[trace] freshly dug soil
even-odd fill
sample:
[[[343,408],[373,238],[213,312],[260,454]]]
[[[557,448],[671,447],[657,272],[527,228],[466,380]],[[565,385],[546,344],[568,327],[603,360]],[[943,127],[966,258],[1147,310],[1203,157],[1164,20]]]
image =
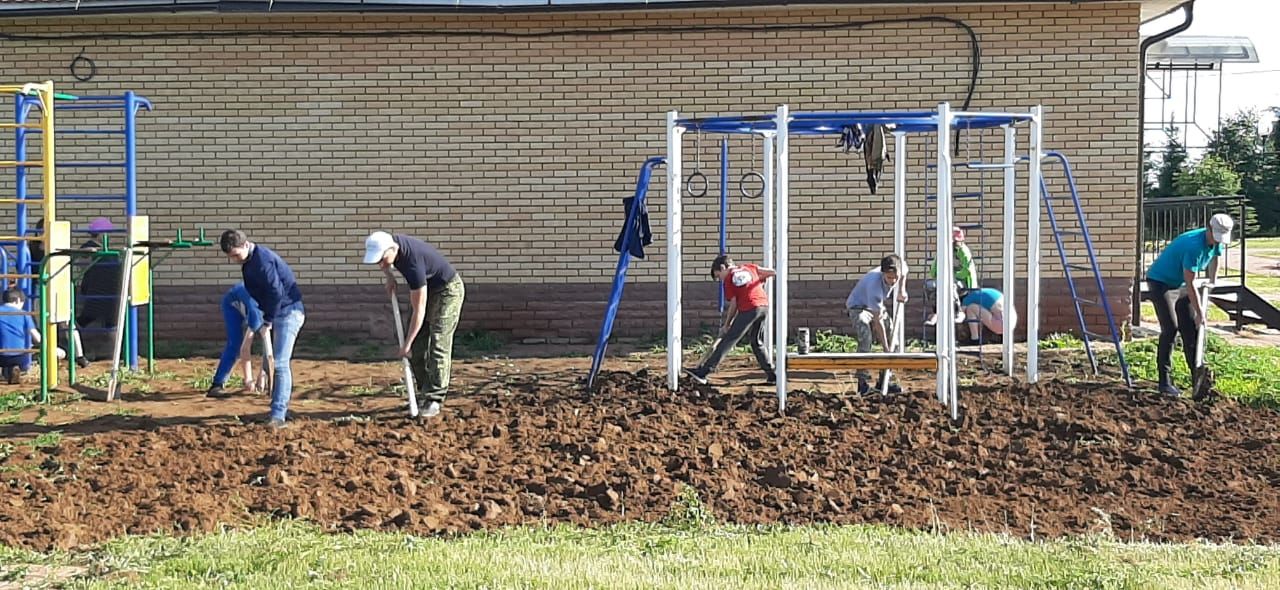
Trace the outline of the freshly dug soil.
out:
[[[526,374],[447,406],[441,418],[426,423],[381,415],[346,421],[298,420],[278,433],[258,424],[155,425],[64,439],[57,447],[36,449],[20,444],[0,465],[0,543],[39,550],[94,544],[122,534],[204,532],[270,515],[308,519],[334,530],[369,528],[425,534],[457,533],[523,523],[564,522],[586,525],[664,518],[684,484],[696,489],[718,520],[741,523],[880,523],[932,529],[1003,532],[1028,538],[1108,531],[1121,538],[1280,541],[1280,421],[1276,413],[1223,402],[1205,406],[1138,393],[1113,385],[1048,382],[1029,388],[1000,381],[964,389],[964,420],[954,425],[928,390],[881,399],[794,392],[787,417],[778,416],[774,398],[761,394],[724,394],[705,386],[672,394],[664,390],[659,374],[605,373],[595,394]]]

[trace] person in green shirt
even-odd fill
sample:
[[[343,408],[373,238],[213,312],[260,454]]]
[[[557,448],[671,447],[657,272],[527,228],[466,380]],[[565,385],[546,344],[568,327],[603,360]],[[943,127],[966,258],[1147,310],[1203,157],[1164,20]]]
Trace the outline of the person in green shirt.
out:
[[[953,278],[964,291],[978,288],[978,276],[975,262],[971,251],[964,241],[965,237],[964,231],[958,227],[953,227],[952,232],[954,249],[953,258]],[[929,272],[929,279],[925,283],[925,288],[929,299],[936,297],[937,261],[935,260],[931,265]],[[933,326],[936,322],[936,313],[931,312],[925,323]]]

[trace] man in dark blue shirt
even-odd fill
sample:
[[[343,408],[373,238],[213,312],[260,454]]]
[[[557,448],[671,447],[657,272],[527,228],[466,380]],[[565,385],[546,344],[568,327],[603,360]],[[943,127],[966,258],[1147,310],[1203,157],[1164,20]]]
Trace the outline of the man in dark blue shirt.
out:
[[[292,390],[291,359],[297,336],[306,319],[301,294],[292,270],[277,254],[265,247],[249,241],[244,233],[238,230],[226,230],[220,238],[220,247],[230,260],[241,265],[245,288],[257,304],[262,314],[262,338],[272,343],[274,359],[268,359],[274,369],[271,396],[270,425],[276,429],[284,426]]]
[[[408,333],[398,355],[409,358],[416,384],[430,402],[424,413],[425,418],[438,415],[447,394],[450,380],[452,345],[465,295],[464,285],[456,270],[433,245],[410,236],[379,231],[371,234],[366,241],[365,264],[378,264],[385,273],[387,292],[395,295],[396,281],[390,269],[394,267],[404,278],[410,289],[411,316]],[[417,338],[425,321],[428,329],[427,337]]]

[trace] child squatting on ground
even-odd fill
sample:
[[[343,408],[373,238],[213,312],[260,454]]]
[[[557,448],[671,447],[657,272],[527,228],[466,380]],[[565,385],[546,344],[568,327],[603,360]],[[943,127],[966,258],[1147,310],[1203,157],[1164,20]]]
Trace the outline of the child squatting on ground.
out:
[[[20,384],[22,375],[30,369],[32,362],[32,355],[28,352],[15,352],[32,348],[28,343],[40,344],[41,336],[32,319],[24,310],[25,296],[22,290],[17,288],[10,288],[3,292],[3,306],[0,310],[0,350],[6,351],[0,354],[0,369],[8,384]],[[66,355],[59,349],[59,357]]]
[[[776,378],[770,352],[764,342],[764,323],[769,314],[768,297],[763,287],[764,282],[776,274],[774,270],[751,264],[738,265],[728,255],[721,255],[714,260],[711,267],[711,276],[722,284],[727,304],[718,337],[709,356],[694,369],[685,369],[686,373],[697,382],[705,384],[708,377],[723,359],[743,337],[747,337],[759,367],[765,372],[767,382],[774,383]]]
[[[906,303],[907,299],[905,280],[907,270],[904,262],[896,254],[882,258],[879,268],[869,271],[858,281],[846,300],[847,312],[852,322],[858,353],[870,353],[874,343],[879,343],[885,351],[891,351],[885,319],[887,315],[884,303],[896,292],[898,302]],[[866,369],[858,371],[858,392],[863,395],[870,391],[869,379],[870,374]],[[891,393],[900,393],[900,387],[892,384],[887,391]],[[882,370],[879,377],[881,385],[888,374]]]

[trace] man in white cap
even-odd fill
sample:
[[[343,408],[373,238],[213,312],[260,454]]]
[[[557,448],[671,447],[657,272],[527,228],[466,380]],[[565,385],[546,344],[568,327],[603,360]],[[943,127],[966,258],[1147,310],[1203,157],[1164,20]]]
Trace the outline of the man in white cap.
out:
[[[1147,271],[1148,296],[1154,305],[1161,330],[1157,355],[1159,387],[1161,393],[1173,397],[1180,396],[1180,390],[1172,384],[1170,375],[1172,350],[1176,337],[1181,333],[1185,357],[1190,371],[1194,373],[1199,331],[1205,326],[1200,298],[1195,281],[1202,272],[1211,284],[1216,279],[1219,258],[1230,241],[1234,222],[1228,214],[1212,215],[1207,227],[1185,232],[1170,242]]]
[[[431,244],[410,236],[377,231],[367,237],[364,264],[377,264],[385,272],[387,293],[395,294],[396,282],[391,267],[399,271],[410,288],[411,315],[408,332],[398,356],[408,357],[418,389],[430,403],[422,415],[429,418],[438,415],[449,389],[453,340],[465,295],[464,284],[455,269],[441,253]],[[427,334],[419,338],[424,322],[427,327]]]

